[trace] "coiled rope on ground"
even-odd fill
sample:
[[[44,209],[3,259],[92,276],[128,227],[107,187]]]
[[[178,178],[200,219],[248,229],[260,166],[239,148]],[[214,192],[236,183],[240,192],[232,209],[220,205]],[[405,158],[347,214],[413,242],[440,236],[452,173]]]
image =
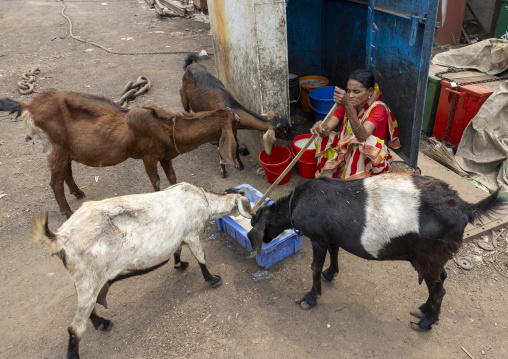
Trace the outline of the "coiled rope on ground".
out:
[[[36,75],[40,74],[40,70],[37,66],[37,68],[33,68],[28,71],[25,71],[22,76],[22,80],[17,83],[18,87],[18,90],[20,94],[25,95],[32,93],[34,90],[35,83],[36,79]]]
[[[135,82],[129,81],[123,88],[121,97],[118,103],[122,106],[135,98],[140,95],[148,91],[151,87],[151,81],[144,76],[139,76]]]
[[[148,55],[171,54],[184,54],[193,53],[200,54],[205,52],[205,55],[213,55],[213,52],[207,52],[203,50],[201,51],[169,51],[147,52],[122,52],[112,51],[106,48],[99,44],[95,43],[91,41],[83,40],[73,35],[73,25],[71,20],[65,13],[65,5],[63,0],[55,0],[60,2],[62,6],[62,10],[61,13],[64,18],[66,18],[69,23],[69,28],[70,36],[77,41],[95,46],[111,54],[122,55]]]

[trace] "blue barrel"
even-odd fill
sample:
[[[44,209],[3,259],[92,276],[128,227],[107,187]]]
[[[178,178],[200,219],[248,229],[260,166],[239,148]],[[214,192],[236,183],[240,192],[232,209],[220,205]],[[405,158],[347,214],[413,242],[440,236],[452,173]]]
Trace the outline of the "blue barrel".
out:
[[[310,92],[310,94],[308,98],[310,107],[313,111],[315,121],[322,121],[334,105],[333,96],[335,86],[324,86],[316,88]]]

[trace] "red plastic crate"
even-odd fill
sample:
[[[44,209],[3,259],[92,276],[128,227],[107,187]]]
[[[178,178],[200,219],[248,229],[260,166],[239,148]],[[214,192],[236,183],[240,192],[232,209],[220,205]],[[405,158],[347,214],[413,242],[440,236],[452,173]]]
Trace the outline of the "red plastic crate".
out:
[[[463,133],[467,125],[477,113],[482,105],[495,90],[499,86],[499,82],[486,83],[481,86],[475,85],[466,85],[453,88],[447,80],[441,80],[441,89],[435,121],[433,132],[433,136],[439,139],[446,141],[455,146],[458,147],[460,141]],[[454,111],[447,136],[444,138],[449,119],[453,98],[457,94]]]

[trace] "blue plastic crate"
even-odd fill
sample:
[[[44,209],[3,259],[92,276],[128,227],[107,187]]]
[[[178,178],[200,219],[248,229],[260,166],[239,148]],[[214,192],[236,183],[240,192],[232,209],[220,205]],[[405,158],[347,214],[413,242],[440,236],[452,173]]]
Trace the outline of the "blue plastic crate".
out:
[[[281,236],[277,239],[267,244],[263,245],[260,251],[255,257],[258,265],[267,269],[285,258],[295,253],[300,249],[302,242],[302,236],[298,236],[292,229],[291,231]],[[251,253],[252,248],[250,242],[247,236],[248,231],[230,217],[226,216],[216,220],[218,229],[228,234],[232,237],[245,249]],[[243,184],[236,187],[245,191],[246,197],[252,202],[256,202],[264,195],[248,184]],[[269,204],[275,203],[266,197],[265,201]]]

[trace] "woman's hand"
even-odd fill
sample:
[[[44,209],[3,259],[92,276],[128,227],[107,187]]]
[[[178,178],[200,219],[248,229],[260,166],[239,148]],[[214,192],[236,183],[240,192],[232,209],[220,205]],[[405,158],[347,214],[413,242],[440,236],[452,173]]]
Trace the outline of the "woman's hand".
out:
[[[343,106],[345,109],[349,102],[349,98],[346,91],[338,87],[335,87],[334,91],[334,95],[333,98],[334,102],[341,106]]]
[[[313,126],[310,131],[311,133],[321,137],[321,138],[325,138],[328,137],[335,127],[339,124],[340,120],[334,115],[332,115],[328,120],[326,124],[323,125],[323,121],[317,121]]]
[[[323,127],[322,122],[322,121],[317,121],[313,126],[310,131],[311,133],[319,136],[322,138],[326,138],[331,132],[331,131],[328,126],[328,125],[325,124]]]

